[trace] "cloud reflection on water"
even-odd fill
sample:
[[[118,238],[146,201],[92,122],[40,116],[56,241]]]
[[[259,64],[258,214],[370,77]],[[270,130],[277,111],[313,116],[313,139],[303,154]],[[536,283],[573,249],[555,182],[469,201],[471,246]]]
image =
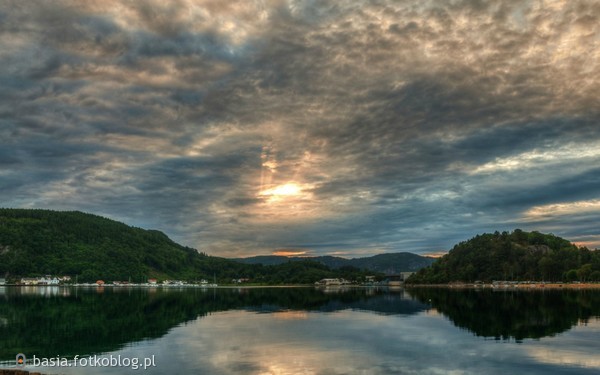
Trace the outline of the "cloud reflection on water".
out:
[[[146,370],[144,374],[180,373],[188,374],[439,374],[574,373],[578,374],[597,373],[600,368],[596,353],[600,352],[597,298],[597,293],[586,291],[559,294],[571,311],[579,309],[579,326],[553,324],[557,315],[570,322],[572,317],[560,315],[562,304],[557,302],[555,293],[472,293],[468,291],[430,290],[424,297],[434,308],[411,298],[408,293],[386,290],[369,297],[361,288],[325,294],[313,289],[217,289],[207,294],[192,290],[172,290],[147,293],[143,290],[107,291],[100,295],[79,290],[79,299],[56,295],[52,297],[8,294],[0,316],[13,317],[19,313],[33,328],[31,311],[44,306],[45,324],[55,326],[59,323],[50,319],[55,311],[71,311],[70,315],[62,315],[75,324],[83,324],[82,317],[98,310],[80,310],[92,302],[102,303],[105,308],[119,306],[122,317],[132,318],[121,325],[125,331],[144,315],[143,326],[148,327],[151,322],[173,320],[159,335],[150,336],[133,331],[123,336],[128,339],[103,355],[141,358],[155,356],[157,367]],[[80,368],[35,369],[46,373],[109,375],[141,372],[122,368]],[[458,310],[463,320],[469,318],[499,323],[491,327],[507,333],[512,338],[501,340],[478,332],[479,324],[456,325]],[[548,327],[543,336],[525,336],[517,340],[514,332],[527,331],[527,326],[538,327],[541,323]],[[18,332],[21,326],[11,317],[5,333]],[[512,314],[507,323],[498,319],[508,313],[507,306],[522,312]],[[98,353],[97,349],[78,344],[78,353]],[[119,318],[112,313],[113,320],[96,321],[105,330]],[[517,304],[517,300],[540,301],[534,304]],[[35,341],[24,339],[22,345],[31,346]],[[57,345],[48,355],[61,352]],[[58,341],[75,337],[67,333]],[[177,311],[186,311],[190,312],[178,318]],[[489,309],[485,306],[496,306],[495,312]],[[59,336],[60,331],[47,331]]]
[[[523,372],[532,374],[565,373],[590,374],[600,370],[595,355],[600,348],[593,338],[598,330],[598,323],[594,322],[584,329],[578,328],[555,337],[527,341],[523,343],[505,342],[479,338],[462,329],[457,329],[443,316],[423,312],[412,316],[388,316],[350,310],[327,313],[290,311],[287,316],[302,316],[304,319],[277,319],[276,315],[236,310],[216,313],[178,327],[159,340],[130,345],[117,354],[141,357],[155,355],[158,367],[144,372],[150,374],[163,374],[166,368],[173,368],[174,373],[233,374],[464,374],[501,374]],[[108,374],[113,373],[105,369],[93,369],[85,373]],[[562,347],[568,342],[569,351]],[[68,375],[78,371],[66,371]]]

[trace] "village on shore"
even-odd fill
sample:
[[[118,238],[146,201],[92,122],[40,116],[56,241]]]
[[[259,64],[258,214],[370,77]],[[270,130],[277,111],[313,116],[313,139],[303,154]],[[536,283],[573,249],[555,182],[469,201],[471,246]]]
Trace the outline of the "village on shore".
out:
[[[101,287],[107,286],[122,287],[169,287],[173,286],[178,287],[218,287],[216,280],[212,283],[204,279],[198,281],[168,280],[164,280],[160,281],[155,278],[148,278],[146,282],[138,283],[130,281],[105,281],[100,279],[94,282],[79,283],[76,278],[74,279],[70,276],[60,276],[46,275],[42,277],[27,277],[8,279],[4,278],[0,278],[0,286],[68,286]],[[325,278],[318,281],[314,282],[314,286],[349,286],[353,285],[370,286],[401,286],[407,278],[411,276],[415,272],[402,272],[396,275],[389,275],[380,281],[374,276],[367,276],[364,281],[348,280],[341,278]],[[251,279],[247,278],[241,278],[237,279],[233,279],[225,285],[253,285]]]
[[[178,280],[165,280],[159,283],[156,278],[150,278],[144,283],[139,283],[131,282],[131,280],[125,281],[118,281],[106,282],[103,280],[98,280],[93,283],[79,283],[70,276],[57,276],[47,275],[43,277],[26,277],[8,281],[4,278],[0,278],[0,285],[21,286],[94,286],[98,287],[107,286],[136,286],[140,287],[147,286],[192,286],[217,287],[217,283],[210,283],[206,280],[203,279],[197,282],[189,282]]]
[[[388,275],[382,280],[377,280],[375,276],[367,276],[363,282],[352,281],[341,278],[327,278],[314,282],[314,286],[319,287],[354,286],[387,286],[396,287],[400,286],[415,287],[430,287],[490,289],[500,290],[521,289],[579,289],[600,288],[600,282],[585,282],[575,281],[567,282],[533,281],[493,281],[488,283],[480,281],[476,281],[472,283],[456,282],[445,284],[406,284],[403,282],[415,272],[402,272],[397,275]],[[146,282],[138,283],[127,281],[115,281],[109,282],[101,280],[91,283],[79,283],[70,276],[58,276],[46,275],[42,277],[27,277],[12,279],[0,278],[0,286],[48,286],[113,287],[218,287],[216,280],[212,283],[204,279],[198,281],[168,280],[159,281],[155,278],[148,278]],[[246,278],[233,279],[224,285],[242,286],[246,285],[255,286],[250,279]]]

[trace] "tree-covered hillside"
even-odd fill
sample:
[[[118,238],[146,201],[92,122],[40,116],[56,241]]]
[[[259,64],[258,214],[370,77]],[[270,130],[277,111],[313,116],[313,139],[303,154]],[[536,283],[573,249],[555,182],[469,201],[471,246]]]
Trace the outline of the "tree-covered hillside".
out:
[[[99,216],[80,212],[61,212],[48,210],[0,209],[0,277],[7,275],[13,278],[26,276],[57,275],[77,276],[80,282],[102,279],[109,281],[130,279],[135,282],[145,282],[148,278],[192,280],[206,279],[212,281],[214,276],[221,283],[241,278],[249,279],[253,282],[271,284],[294,283],[312,283],[322,278],[332,277],[359,278],[365,275],[359,270],[347,269],[334,271],[319,263],[307,261],[273,266],[249,265],[218,257],[208,256],[188,247],[182,246],[172,241],[162,232],[137,228]]]
[[[517,229],[511,233],[505,232],[479,235],[467,241],[458,244],[447,254],[439,259],[430,266],[422,269],[408,280],[409,283],[421,283],[434,284],[461,281],[465,282],[502,280],[575,281],[600,281],[600,251],[577,246],[562,238],[553,235],[536,232],[527,232]]]
[[[78,275],[81,280],[95,280],[99,278],[114,280],[126,280],[130,277],[134,280],[139,281],[149,276],[171,276],[184,277],[192,275],[194,270],[201,266],[208,258],[199,254],[193,249],[178,245],[161,232],[136,228],[98,216],[79,212],[60,212],[44,210],[0,209],[0,276],[8,272],[12,275],[41,275],[45,274]]]

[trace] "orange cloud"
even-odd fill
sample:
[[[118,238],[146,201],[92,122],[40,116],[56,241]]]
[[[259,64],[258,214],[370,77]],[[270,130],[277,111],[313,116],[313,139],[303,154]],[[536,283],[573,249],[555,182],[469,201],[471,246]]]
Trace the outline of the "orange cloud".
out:
[[[290,250],[277,250],[272,253],[273,255],[280,256],[288,256],[286,257],[299,256],[301,257],[306,256],[310,256],[309,252],[305,250],[300,251]]]
[[[439,258],[447,254],[449,252],[445,251],[438,251],[436,252],[431,252],[423,254],[425,256],[433,258]]]

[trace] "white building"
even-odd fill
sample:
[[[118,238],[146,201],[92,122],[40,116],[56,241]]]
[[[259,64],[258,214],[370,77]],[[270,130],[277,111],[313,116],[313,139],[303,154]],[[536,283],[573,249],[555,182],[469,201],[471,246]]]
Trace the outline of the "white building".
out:
[[[34,278],[22,278],[20,283],[23,285],[38,285],[38,279]]]
[[[44,277],[40,278],[39,277],[37,285],[59,285],[60,281],[58,278],[49,276]]]

